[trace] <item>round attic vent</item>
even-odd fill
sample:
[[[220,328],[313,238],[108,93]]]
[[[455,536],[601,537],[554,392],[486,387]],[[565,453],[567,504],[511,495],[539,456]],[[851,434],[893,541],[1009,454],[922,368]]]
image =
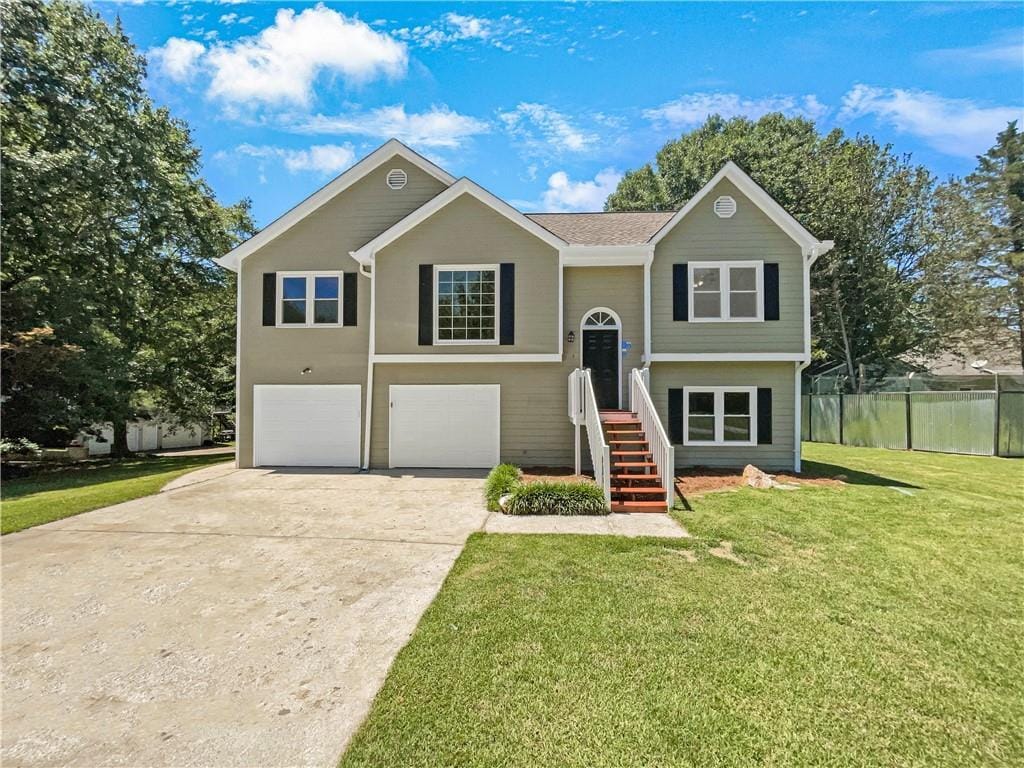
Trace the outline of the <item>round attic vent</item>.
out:
[[[386,177],[386,183],[389,188],[393,190],[399,190],[406,186],[407,180],[407,175],[404,170],[396,168],[389,171]]]
[[[721,196],[714,201],[714,211],[717,216],[721,218],[731,218],[736,212],[737,208],[735,200],[730,196]]]

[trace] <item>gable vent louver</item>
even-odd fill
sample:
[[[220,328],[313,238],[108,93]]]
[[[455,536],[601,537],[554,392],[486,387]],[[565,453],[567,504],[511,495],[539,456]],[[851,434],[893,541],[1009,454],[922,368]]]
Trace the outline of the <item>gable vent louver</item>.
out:
[[[406,173],[404,170],[396,168],[389,171],[386,177],[386,183],[389,188],[393,190],[401,190],[406,186],[408,178]]]
[[[731,218],[736,212],[737,208],[735,200],[730,196],[721,196],[715,200],[713,208],[716,215],[721,218]]]

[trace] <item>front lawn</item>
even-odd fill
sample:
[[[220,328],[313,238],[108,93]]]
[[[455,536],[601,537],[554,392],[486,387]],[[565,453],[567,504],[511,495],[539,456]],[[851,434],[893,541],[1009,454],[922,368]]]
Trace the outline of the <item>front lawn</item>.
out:
[[[399,655],[372,710],[341,762],[343,766],[804,766],[1019,765],[1024,763],[1024,546],[1024,465],[1022,461],[807,444],[807,470],[827,475],[845,474],[849,485],[784,491],[737,490],[695,497],[674,513],[696,538],[689,541],[578,536],[474,535],[406,648]]]
[[[96,461],[42,470],[29,477],[4,481],[1,488],[0,529],[5,534],[155,493],[176,477],[203,467],[232,460],[231,455],[166,456],[160,457],[143,455],[125,460]]]

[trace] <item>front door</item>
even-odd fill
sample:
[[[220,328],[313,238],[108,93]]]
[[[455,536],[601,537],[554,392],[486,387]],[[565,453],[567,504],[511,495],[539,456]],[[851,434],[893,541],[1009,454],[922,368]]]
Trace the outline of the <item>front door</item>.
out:
[[[583,339],[582,363],[584,368],[590,369],[598,407],[602,409],[618,409],[620,405],[619,400],[620,360],[618,330],[594,330],[584,329],[582,333]]]

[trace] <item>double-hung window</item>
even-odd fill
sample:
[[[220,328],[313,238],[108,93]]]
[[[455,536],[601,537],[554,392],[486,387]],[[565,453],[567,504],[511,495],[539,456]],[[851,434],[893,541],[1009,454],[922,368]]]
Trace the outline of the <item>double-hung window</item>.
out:
[[[757,444],[757,389],[753,387],[684,387],[683,413],[684,445],[727,445],[748,446]]]
[[[497,344],[499,280],[499,270],[497,265],[460,265],[456,266],[436,266],[434,270],[434,344]]]
[[[763,261],[724,261],[720,262],[694,262],[689,264],[690,320],[696,322],[753,322],[763,320]]]
[[[343,272],[297,272],[297,273],[278,273],[278,297],[277,326],[282,327],[335,327],[342,324],[341,289]]]

